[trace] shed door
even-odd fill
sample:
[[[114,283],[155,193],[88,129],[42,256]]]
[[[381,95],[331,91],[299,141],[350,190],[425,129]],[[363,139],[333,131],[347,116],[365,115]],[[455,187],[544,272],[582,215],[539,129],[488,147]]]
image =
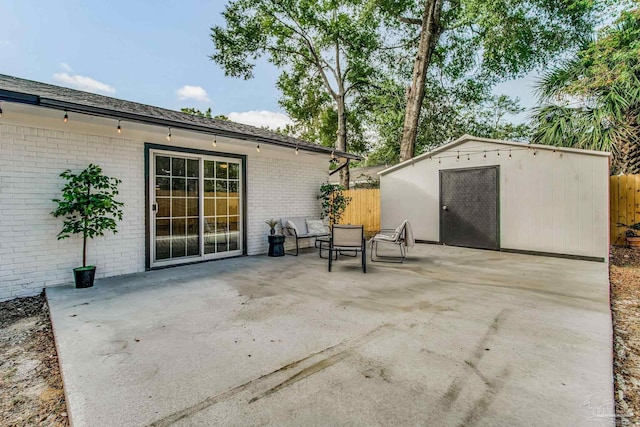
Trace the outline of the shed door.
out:
[[[488,249],[499,249],[499,233],[498,212],[499,200],[498,186],[499,166],[468,169],[440,170],[440,239],[442,243],[449,245]]]

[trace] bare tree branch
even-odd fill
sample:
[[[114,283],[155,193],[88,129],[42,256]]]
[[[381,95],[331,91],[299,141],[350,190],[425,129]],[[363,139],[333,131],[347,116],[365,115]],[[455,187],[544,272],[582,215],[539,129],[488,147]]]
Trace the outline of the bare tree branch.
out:
[[[422,20],[420,19],[411,18],[399,16],[398,19],[400,21],[408,24],[420,26],[422,25]]]
[[[295,33],[299,35],[307,46],[313,58],[312,64],[313,63],[319,71],[325,85],[331,96],[337,101],[338,96],[333,88],[332,88],[324,70],[323,63],[331,71],[335,74],[335,72],[321,57],[318,53],[310,38],[300,26],[296,24],[299,28],[297,29],[285,23],[272,13],[269,14],[283,24],[285,27],[290,29]],[[296,20],[291,15],[289,10],[284,7],[279,1],[272,1],[272,4],[278,6],[283,13],[285,13],[295,24]]]

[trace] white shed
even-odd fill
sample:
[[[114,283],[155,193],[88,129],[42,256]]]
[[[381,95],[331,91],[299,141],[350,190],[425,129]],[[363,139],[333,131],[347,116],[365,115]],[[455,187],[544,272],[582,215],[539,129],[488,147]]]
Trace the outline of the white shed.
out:
[[[487,139],[465,135],[455,141],[380,172],[381,190],[381,222],[383,228],[393,228],[407,218],[412,225],[415,237],[418,241],[435,242],[457,246],[574,257],[603,261],[608,260],[609,246],[609,153]]]

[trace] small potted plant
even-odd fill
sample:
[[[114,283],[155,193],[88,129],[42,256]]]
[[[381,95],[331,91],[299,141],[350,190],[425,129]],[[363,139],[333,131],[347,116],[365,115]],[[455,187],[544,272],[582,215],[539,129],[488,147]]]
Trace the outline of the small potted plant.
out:
[[[277,220],[272,218],[265,221],[265,223],[269,225],[270,229],[270,235],[274,235],[276,231],[275,228],[278,223],[278,221]]]
[[[98,165],[91,164],[79,174],[75,174],[70,170],[63,171],[60,175],[66,182],[60,199],[52,199],[58,206],[51,214],[55,217],[63,217],[64,219],[62,231],[58,234],[58,240],[67,238],[74,234],[82,234],[83,242],[83,261],[82,266],[74,269],[75,284],[77,288],[85,288],[93,286],[96,266],[87,266],[87,239],[104,235],[107,230],[117,234],[116,225],[116,220],[122,220],[122,208],[123,204],[113,199],[118,193],[119,179],[108,177],[102,174],[102,170]]]
[[[628,246],[634,248],[640,248],[640,223],[636,223],[629,225],[623,223],[619,223],[616,225],[626,228],[626,238]]]

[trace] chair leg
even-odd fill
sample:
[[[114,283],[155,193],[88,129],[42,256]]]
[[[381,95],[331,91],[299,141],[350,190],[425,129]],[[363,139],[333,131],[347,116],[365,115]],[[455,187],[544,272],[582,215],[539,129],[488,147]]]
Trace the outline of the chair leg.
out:
[[[296,246],[295,253],[289,252],[285,252],[285,254],[289,255],[298,256],[299,252],[299,247],[298,238],[295,236],[294,235]]]
[[[366,273],[366,243],[363,244],[362,253],[362,261],[363,273]]]
[[[371,261],[375,262],[396,263],[403,263],[406,254],[403,248],[403,243],[398,244],[400,251],[400,257],[394,256],[379,256],[378,251],[378,241],[372,241],[371,250]],[[375,253],[375,260],[374,257],[374,251]]]
[[[328,271],[331,272],[332,262],[333,256],[331,246],[329,249],[328,266]]]

